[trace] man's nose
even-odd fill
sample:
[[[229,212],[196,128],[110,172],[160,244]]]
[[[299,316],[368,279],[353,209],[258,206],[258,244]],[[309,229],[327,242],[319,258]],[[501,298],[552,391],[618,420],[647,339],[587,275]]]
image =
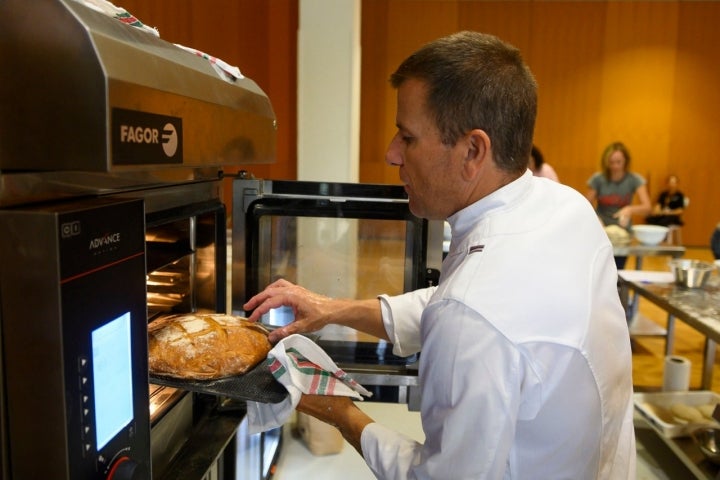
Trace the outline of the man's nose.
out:
[[[400,141],[397,135],[396,135],[391,142],[386,152],[385,159],[386,164],[393,166],[400,166],[402,163],[402,156],[400,148]]]

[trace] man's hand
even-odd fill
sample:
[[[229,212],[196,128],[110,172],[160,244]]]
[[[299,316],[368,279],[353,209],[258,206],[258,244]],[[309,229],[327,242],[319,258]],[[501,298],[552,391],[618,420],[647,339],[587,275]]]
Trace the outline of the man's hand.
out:
[[[242,306],[245,311],[254,310],[248,318],[252,321],[258,321],[262,315],[274,308],[285,306],[291,307],[294,313],[295,321],[286,326],[273,330],[268,337],[271,343],[275,343],[283,338],[292,334],[317,331],[329,323],[333,309],[331,306],[333,299],[310,291],[285,280],[281,279],[271,284],[263,291],[253,297]]]
[[[264,290],[247,301],[243,306],[244,311],[254,310],[248,319],[252,321],[258,321],[262,315],[274,308],[285,306],[292,308],[295,318],[294,322],[280,328],[274,329],[268,336],[271,343],[275,343],[292,334],[318,331],[325,326],[331,323],[350,327],[388,341],[388,336],[382,320],[380,302],[377,298],[365,300],[343,299],[336,299],[315,293],[282,279],[271,284]]]

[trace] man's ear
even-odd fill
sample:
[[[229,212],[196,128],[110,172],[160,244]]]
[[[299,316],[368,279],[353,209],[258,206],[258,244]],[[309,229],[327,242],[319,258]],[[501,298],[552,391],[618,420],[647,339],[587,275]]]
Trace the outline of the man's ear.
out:
[[[480,129],[472,129],[467,135],[465,140],[467,145],[466,156],[463,167],[463,174],[468,179],[474,178],[482,169],[489,167],[490,157],[490,149],[491,145],[489,137],[485,131]]]

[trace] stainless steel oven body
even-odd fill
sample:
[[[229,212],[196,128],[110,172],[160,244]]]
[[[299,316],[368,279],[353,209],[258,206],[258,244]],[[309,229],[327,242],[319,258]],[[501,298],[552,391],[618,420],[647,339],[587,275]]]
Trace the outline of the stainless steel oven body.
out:
[[[73,0],[2,0],[0,10],[4,21],[0,36],[0,213],[0,471],[4,479],[47,478],[68,479],[179,478],[229,477],[233,470],[235,437],[243,412],[217,413],[218,398],[148,384],[146,327],[156,315],[166,312],[226,311],[226,216],[223,201],[223,166],[272,162],[275,155],[275,117],[269,99],[251,79],[227,75],[208,60]]]

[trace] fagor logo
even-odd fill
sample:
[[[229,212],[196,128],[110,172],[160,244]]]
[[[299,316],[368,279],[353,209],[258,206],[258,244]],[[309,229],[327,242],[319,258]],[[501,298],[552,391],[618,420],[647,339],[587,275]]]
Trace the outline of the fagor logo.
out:
[[[160,136],[158,130],[154,128],[146,127],[124,125],[120,125],[120,142],[125,143],[150,144],[156,144],[160,142]],[[177,150],[178,140],[176,129],[170,122],[164,125],[162,132],[162,148],[165,154],[169,157],[174,156]]]
[[[120,125],[120,141],[126,143],[130,142],[133,143],[145,143],[149,144],[154,143],[158,143],[158,130],[153,128],[134,127],[126,125]]]
[[[183,126],[182,118],[145,112],[114,108],[112,116],[113,129],[112,140],[112,150],[113,164],[121,165],[183,164]]]

